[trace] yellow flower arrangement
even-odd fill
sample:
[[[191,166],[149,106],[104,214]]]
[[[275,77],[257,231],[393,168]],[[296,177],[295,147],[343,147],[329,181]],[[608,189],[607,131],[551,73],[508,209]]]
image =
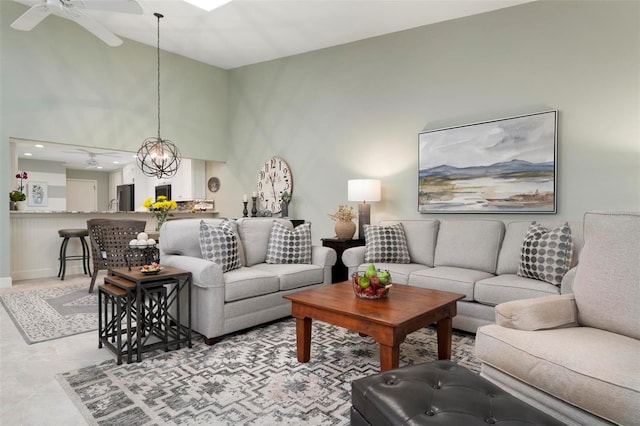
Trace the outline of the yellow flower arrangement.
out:
[[[156,230],[159,231],[162,225],[166,220],[169,214],[169,211],[177,208],[177,203],[172,200],[168,200],[166,196],[159,195],[154,203],[151,197],[146,198],[143,204],[143,207],[149,209],[154,215],[156,219],[157,223]]]

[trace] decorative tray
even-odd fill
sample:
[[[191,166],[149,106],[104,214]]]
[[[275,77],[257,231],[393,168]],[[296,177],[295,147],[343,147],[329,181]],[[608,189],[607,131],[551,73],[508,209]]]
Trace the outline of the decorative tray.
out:
[[[162,268],[156,263],[154,263],[150,265],[144,265],[141,267],[140,272],[146,275],[150,275],[157,274],[162,271]]]

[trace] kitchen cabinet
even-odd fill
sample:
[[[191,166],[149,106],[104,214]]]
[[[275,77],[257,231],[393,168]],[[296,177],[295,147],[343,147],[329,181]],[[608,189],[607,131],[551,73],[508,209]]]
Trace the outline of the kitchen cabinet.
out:
[[[136,169],[136,163],[129,163],[131,164],[126,164],[122,169],[122,174],[121,183],[124,184],[131,184],[135,183]]]
[[[115,179],[109,184],[115,197],[115,187],[120,184],[135,183],[135,206],[142,206],[144,199],[148,197],[154,197],[155,191],[155,187],[159,185],[171,185],[171,198],[176,202],[197,200],[205,198],[206,182],[206,169],[204,160],[183,159],[175,175],[168,178],[158,179],[154,177],[145,176],[135,163],[124,166],[121,170],[121,179]]]
[[[171,184],[172,199],[176,201],[189,201],[205,198],[205,161],[201,160],[185,159],[183,158],[176,174],[170,179],[155,182],[156,185],[168,183]]]

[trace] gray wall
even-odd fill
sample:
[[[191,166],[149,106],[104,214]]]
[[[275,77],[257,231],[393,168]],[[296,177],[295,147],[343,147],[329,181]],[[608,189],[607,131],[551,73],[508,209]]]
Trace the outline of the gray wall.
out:
[[[473,122],[551,108],[559,110],[558,159],[558,220],[580,220],[585,211],[593,209],[640,209],[640,139],[639,132],[640,54],[640,2],[540,1],[309,53],[232,70],[229,79],[230,150],[225,170],[217,170],[234,184],[225,186],[228,202],[215,202],[222,214],[239,215],[242,209],[240,194],[252,191],[262,162],[271,155],[283,156],[292,168],[294,184],[292,209],[294,216],[312,221],[314,240],[333,236],[333,222],[326,216],[347,201],[347,180],[353,178],[381,178],[383,201],[372,204],[372,222],[387,218],[476,217],[480,215],[438,215],[417,213],[417,134],[424,129]],[[483,215],[490,218],[530,220],[534,215]]]
[[[157,135],[157,65],[156,48],[125,40],[123,45],[113,48],[106,45],[76,24],[52,15],[29,32],[17,31],[10,28],[10,24],[27,10],[27,6],[10,1],[0,0],[0,171],[0,193],[6,194],[13,188],[15,179],[11,179],[9,141],[10,137],[137,152],[144,138]],[[227,71],[162,51],[161,56],[161,135],[177,143],[185,157],[224,161],[227,154]],[[6,285],[9,278],[9,218],[8,207],[0,210],[0,286]]]
[[[241,216],[243,194],[253,192],[261,163],[273,154],[284,157],[292,167],[294,184],[291,214],[312,221],[314,241],[333,235],[333,222],[326,216],[347,201],[346,183],[349,178],[374,177],[382,179],[384,200],[372,206],[372,222],[387,218],[432,218],[417,213],[417,134],[424,129],[508,116],[549,107],[560,110],[558,219],[579,220],[587,209],[640,209],[640,81],[640,3],[603,1],[541,1],[224,72],[168,53],[163,66],[163,118],[163,135],[177,143],[188,157],[228,161],[211,165],[206,172],[221,177],[222,189],[214,195],[221,216]],[[1,99],[0,162],[3,170],[9,170],[8,143],[9,136],[131,150],[155,128],[155,116],[148,111],[154,104],[154,88],[144,86],[154,74],[154,49],[128,41],[114,50],[92,40],[78,27],[51,16],[30,33],[9,30],[8,26],[26,7],[0,1],[2,62],[0,67]],[[0,208],[0,279],[8,277],[8,211]],[[506,220],[534,218],[529,215],[483,215]],[[5,194],[10,190],[6,172],[0,175],[0,187]],[[434,217],[476,217],[480,215],[438,215]],[[175,80],[181,84],[168,89]]]
[[[95,180],[97,185],[97,211],[109,211],[109,172],[104,172],[87,170],[67,169],[66,174],[67,179],[74,179]]]
[[[58,186],[49,184],[48,191],[48,198],[57,197],[66,199],[67,195],[66,184],[66,179],[74,179],[95,180],[97,185],[97,211],[109,211],[109,172],[105,172],[93,170],[67,169],[63,163],[51,161],[35,160],[22,158],[18,160],[18,170],[27,170],[29,173],[36,172],[62,175],[62,185]]]

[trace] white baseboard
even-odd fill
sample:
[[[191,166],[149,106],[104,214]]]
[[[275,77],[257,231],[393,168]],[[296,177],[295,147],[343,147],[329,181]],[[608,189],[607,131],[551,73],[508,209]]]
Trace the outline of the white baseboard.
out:
[[[12,277],[0,277],[0,288],[8,288],[12,287]]]

